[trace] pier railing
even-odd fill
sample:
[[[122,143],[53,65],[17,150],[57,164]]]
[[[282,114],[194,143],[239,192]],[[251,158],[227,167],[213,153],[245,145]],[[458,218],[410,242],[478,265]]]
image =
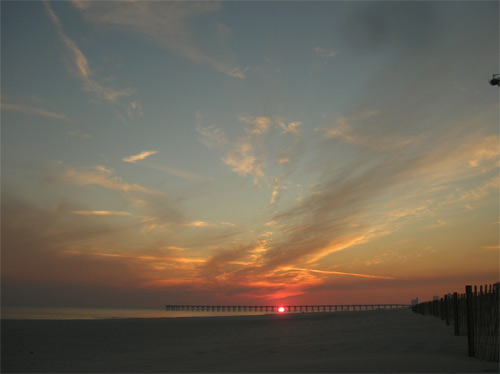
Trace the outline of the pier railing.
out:
[[[424,315],[432,315],[442,319],[448,325],[454,324],[455,335],[464,335],[468,336],[468,352],[469,356],[490,361],[499,362],[499,293],[500,283],[496,283],[488,286],[473,286],[467,285],[465,294],[458,294],[456,291],[453,295],[449,294],[437,300],[421,303],[413,306],[413,311]]]
[[[353,305],[291,305],[281,306],[271,305],[264,306],[260,305],[258,306],[212,305],[166,305],[165,309],[168,311],[183,311],[206,312],[280,312],[280,308],[283,308],[282,312],[329,312],[350,311],[373,310],[389,309],[410,308],[410,305],[402,304],[365,304],[361,305],[357,304]]]

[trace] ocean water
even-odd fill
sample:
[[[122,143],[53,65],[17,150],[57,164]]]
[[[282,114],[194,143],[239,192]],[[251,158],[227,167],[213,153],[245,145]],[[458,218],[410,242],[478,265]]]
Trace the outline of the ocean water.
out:
[[[167,311],[160,309],[123,309],[101,308],[49,308],[27,307],[1,307],[1,319],[53,319],[57,320],[80,319],[109,319],[132,318],[167,318],[190,317],[224,316],[247,315],[256,315],[269,314],[269,312],[190,312],[192,311],[178,312]]]

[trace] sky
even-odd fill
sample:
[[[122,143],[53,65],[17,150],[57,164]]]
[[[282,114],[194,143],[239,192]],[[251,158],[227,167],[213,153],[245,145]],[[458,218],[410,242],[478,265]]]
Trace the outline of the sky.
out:
[[[162,307],[167,304],[236,305],[271,305],[407,303],[416,296],[422,301],[451,292],[463,292],[466,284],[490,284],[499,281],[499,90],[487,83],[499,70],[499,3],[495,1],[369,1],[223,1],[219,2],[117,1],[1,1],[1,206],[2,220],[1,277],[3,306]]]

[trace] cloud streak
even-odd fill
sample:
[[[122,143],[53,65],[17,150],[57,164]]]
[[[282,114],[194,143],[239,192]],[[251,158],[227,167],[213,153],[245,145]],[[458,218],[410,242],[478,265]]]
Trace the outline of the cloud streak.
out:
[[[45,109],[30,106],[15,104],[6,103],[2,102],[0,105],[1,111],[12,111],[20,113],[25,115],[38,116],[46,117],[64,121],[73,121],[62,113],[57,113],[45,110]]]
[[[185,179],[196,182],[200,182],[205,180],[205,179],[195,174],[185,171],[156,164],[147,164],[141,163],[141,165],[149,168],[159,170],[176,176]],[[142,161],[149,157],[160,152],[157,151],[143,151],[136,155],[132,155],[127,157],[123,157],[122,161],[135,164],[139,161]]]
[[[134,163],[138,161],[143,160],[153,155],[158,153],[158,151],[143,151],[136,155],[132,155],[121,159],[125,162]]]
[[[162,195],[162,192],[153,190],[150,189],[137,184],[130,184],[125,182],[118,176],[114,175],[114,171],[103,166],[94,166],[96,167],[87,168],[83,170],[78,170],[70,168],[67,169],[62,173],[54,177],[49,177],[48,181],[63,181],[80,186],[97,185],[111,190],[120,191],[126,193],[135,192],[154,195]]]
[[[320,56],[328,58],[328,59],[333,58],[339,54],[339,51],[337,50],[332,50],[321,47],[317,46],[319,47],[314,47],[313,50],[316,54],[320,55]]]
[[[353,273],[344,272],[332,271],[328,271],[312,269],[307,269],[295,268],[285,267],[284,270],[293,270],[309,272],[323,274],[341,275],[345,275],[364,278],[368,278],[385,279],[393,280],[396,278],[392,277],[380,276],[363,274]]]
[[[217,11],[220,6],[220,2],[109,2],[105,3],[89,2],[84,5],[80,2],[74,2],[75,6],[81,11],[87,20],[117,28],[127,33],[136,34],[146,38],[176,54],[193,62],[209,66],[214,69],[229,76],[244,79],[247,68],[242,68],[230,62],[230,58],[222,59],[204,51],[195,41],[188,23],[189,19],[197,15]],[[215,45],[223,44],[223,39],[215,33],[213,36]],[[224,38],[231,31],[225,26]]]
[[[206,181],[206,179],[197,175],[193,173],[182,170],[177,169],[155,164],[142,164],[146,167],[162,171],[176,176],[181,178],[195,182],[202,182]]]
[[[128,212],[124,211],[116,211],[96,210],[79,210],[75,211],[72,211],[69,213],[77,215],[94,216],[131,216],[132,214]]]
[[[135,92],[131,88],[117,89],[110,86],[104,86],[95,79],[95,73],[91,70],[87,59],[81,50],[77,45],[64,31],[61,21],[51,7],[48,1],[44,1],[45,8],[61,39],[68,52],[70,53],[73,67],[73,72],[80,80],[83,90],[93,95],[98,102],[104,102],[120,106],[122,111],[132,117],[134,112],[140,111],[140,105],[135,101],[125,104],[118,102],[123,98],[132,96]]]

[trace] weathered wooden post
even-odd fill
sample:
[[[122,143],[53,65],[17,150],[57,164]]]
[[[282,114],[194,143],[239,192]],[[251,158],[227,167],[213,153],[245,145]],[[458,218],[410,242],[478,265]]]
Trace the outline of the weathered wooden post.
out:
[[[445,309],[445,313],[446,325],[449,326],[450,324],[450,301],[448,295],[445,295],[444,297]]]
[[[458,293],[454,291],[452,301],[453,309],[454,329],[455,335],[458,336],[460,335],[460,325],[459,316],[458,297]]]
[[[474,346],[474,305],[473,294],[471,285],[466,285],[466,297],[467,319],[467,325],[468,347],[468,356],[473,358],[475,353]]]
[[[446,296],[444,296],[444,297],[440,299],[440,317],[443,322],[446,318],[445,301]]]

